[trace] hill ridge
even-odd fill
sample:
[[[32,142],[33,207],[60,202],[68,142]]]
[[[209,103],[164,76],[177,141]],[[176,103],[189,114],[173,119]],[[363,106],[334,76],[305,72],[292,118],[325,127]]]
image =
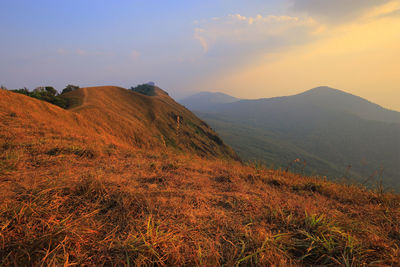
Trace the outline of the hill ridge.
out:
[[[234,151],[223,143],[216,133],[192,113],[177,103],[166,94],[158,96],[148,96],[119,87],[113,86],[99,86],[82,88],[63,94],[64,98],[71,100],[75,104],[68,110],[59,109],[60,116],[72,117],[79,115],[82,120],[86,120],[85,124],[86,128],[79,131],[82,135],[91,135],[94,140],[126,147],[134,146],[171,149],[187,153],[193,153],[208,157],[224,157],[234,159],[238,159]],[[25,101],[28,107],[30,102],[40,103],[45,107],[54,107],[51,104],[10,92],[3,91],[9,98],[22,101],[18,108],[20,112],[27,112],[22,109]],[[52,116],[42,109],[42,119],[51,125]],[[65,128],[80,127],[73,123],[74,127],[65,124]],[[178,116],[180,125],[176,125]],[[37,121],[41,116],[37,114]]]

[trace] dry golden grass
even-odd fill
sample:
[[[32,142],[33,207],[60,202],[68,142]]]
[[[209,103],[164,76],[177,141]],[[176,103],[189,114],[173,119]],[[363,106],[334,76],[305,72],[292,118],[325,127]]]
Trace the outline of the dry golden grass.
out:
[[[233,160],[200,157],[188,151],[171,149],[156,145],[152,149],[135,147],[124,142],[111,128],[109,133],[96,120],[95,115],[88,120],[84,112],[62,110],[44,103],[21,96],[15,98],[10,93],[0,90],[0,264],[5,266],[46,265],[118,265],[216,266],[221,265],[266,266],[337,265],[354,266],[366,265],[379,266],[400,266],[400,196],[367,190],[360,187],[337,184],[311,177],[304,177],[277,170],[269,170],[259,166],[245,165]]]
[[[106,87],[93,87],[80,89],[65,95],[70,98],[79,103],[76,99],[82,98],[82,105],[72,108],[74,112],[78,113],[92,123],[99,129],[97,133],[101,136],[111,136],[111,138],[106,138],[106,142],[122,146],[132,146],[152,149],[166,146],[171,149],[193,153],[204,156],[208,156],[213,155],[218,157],[237,158],[233,150],[226,146],[212,130],[192,113],[165,94],[158,94],[154,96],[148,96],[118,87],[104,86]],[[177,129],[178,124],[180,128],[178,133]]]

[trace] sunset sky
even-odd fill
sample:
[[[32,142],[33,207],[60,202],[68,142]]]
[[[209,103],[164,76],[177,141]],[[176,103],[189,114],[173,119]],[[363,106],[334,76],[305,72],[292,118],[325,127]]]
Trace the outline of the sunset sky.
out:
[[[41,85],[51,85],[60,90],[68,83],[84,86],[105,85],[115,85],[127,87],[152,80],[178,99],[200,91],[217,91],[243,98],[260,98],[295,94],[323,84],[358,95],[386,107],[400,111],[400,0],[245,0],[140,0],[133,1],[111,0],[70,0],[66,1],[42,0],[1,0],[0,47],[0,83],[9,88],[34,87]]]

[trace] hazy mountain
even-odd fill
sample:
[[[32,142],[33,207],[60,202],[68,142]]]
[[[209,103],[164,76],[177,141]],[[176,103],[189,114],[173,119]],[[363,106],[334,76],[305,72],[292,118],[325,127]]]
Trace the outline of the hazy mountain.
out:
[[[236,102],[215,105],[193,106],[186,102],[181,102],[193,111],[219,132],[223,139],[237,151],[242,158],[252,160],[259,160],[277,167],[290,168],[295,171],[303,171],[308,174],[312,173],[327,176],[333,179],[344,178],[353,178],[371,185],[376,182],[381,173],[386,185],[400,188],[400,122],[400,113],[388,110],[361,98],[338,90],[326,87],[319,87],[297,95],[265,99],[251,100],[241,100]],[[295,163],[296,158],[301,160]]]
[[[216,107],[221,104],[233,103],[239,101],[240,99],[231,96],[223,93],[215,92],[201,92],[181,100],[179,102],[192,110],[206,110],[213,109]]]
[[[340,110],[354,114],[364,119],[400,123],[400,112],[389,110],[362,98],[339,90],[327,87],[318,87],[297,95],[298,100],[303,99],[307,103],[312,103],[319,106],[336,110]]]

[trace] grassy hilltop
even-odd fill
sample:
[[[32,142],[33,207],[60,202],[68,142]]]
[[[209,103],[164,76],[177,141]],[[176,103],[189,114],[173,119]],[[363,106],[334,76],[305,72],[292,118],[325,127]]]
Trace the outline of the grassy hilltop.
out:
[[[44,265],[118,265],[258,266],[359,265],[400,265],[400,196],[385,193],[381,190],[368,191],[360,187],[330,182],[317,177],[305,177],[287,172],[267,169],[261,166],[241,163],[234,152],[202,121],[161,91],[155,90],[151,96],[117,87],[94,87],[75,90],[64,95],[75,104],[68,110],[16,93],[0,90],[0,264],[5,266]]]

